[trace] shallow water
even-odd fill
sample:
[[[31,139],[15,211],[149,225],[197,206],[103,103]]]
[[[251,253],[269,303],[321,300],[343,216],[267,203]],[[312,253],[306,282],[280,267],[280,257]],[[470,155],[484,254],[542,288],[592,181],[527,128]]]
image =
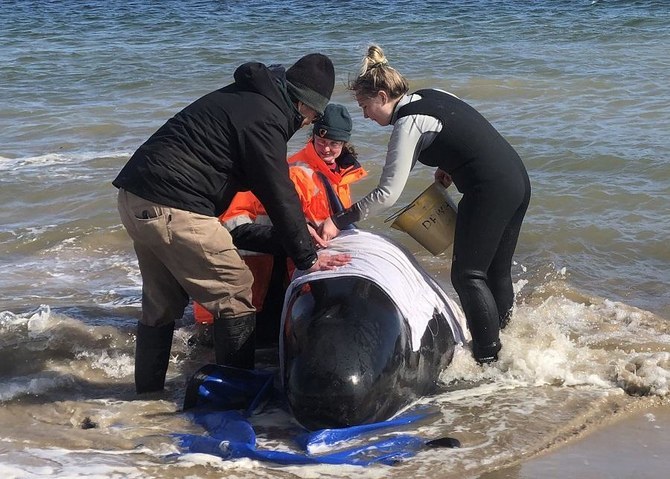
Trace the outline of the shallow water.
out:
[[[482,111],[519,151],[531,175],[533,196],[512,270],[518,294],[515,320],[504,334],[500,363],[480,370],[464,351],[443,375],[445,391],[431,400],[443,413],[437,422],[416,428],[421,437],[457,436],[465,446],[457,450],[428,450],[392,469],[394,477],[472,477],[528,457],[572,437],[629,408],[643,408],[667,401],[670,366],[670,250],[668,246],[670,198],[670,122],[667,47],[670,43],[670,16],[665,2],[574,1],[558,5],[517,2],[330,2],[317,6],[300,2],[162,2],[160,8],[138,2],[5,2],[0,45],[0,200],[0,374],[1,470],[3,477],[184,477],[304,477],[387,477],[388,468],[274,467],[245,460],[228,462],[202,455],[179,456],[171,431],[199,431],[179,410],[186,377],[211,359],[211,351],[190,348],[186,343],[193,322],[188,312],[175,339],[167,392],[158,400],[136,400],[132,383],[134,327],[138,315],[141,283],[132,247],[119,221],[111,182],[134,149],[175,112],[198,97],[231,81],[234,68],[247,60],[289,64],[312,50],[331,55],[338,75],[333,100],[347,105],[354,119],[353,141],[370,176],[353,190],[358,197],[373,187],[382,167],[389,130],[365,120],[344,86],[371,41],[382,44],[392,64],[409,78],[413,89],[436,86],[453,92]],[[408,236],[376,218],[363,226],[403,242],[450,293],[448,256],[433,257]],[[398,205],[407,204],[431,182],[432,170],[418,166]],[[268,432],[287,419],[281,410],[271,408],[256,419]],[[288,437],[263,436],[261,446],[291,448]],[[297,151],[308,133],[300,131],[289,144]]]

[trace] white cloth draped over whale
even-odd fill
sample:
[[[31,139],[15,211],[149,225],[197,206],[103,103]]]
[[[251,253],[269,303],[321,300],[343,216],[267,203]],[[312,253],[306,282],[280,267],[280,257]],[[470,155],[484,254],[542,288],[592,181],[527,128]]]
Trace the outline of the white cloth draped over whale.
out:
[[[351,263],[332,270],[309,273],[297,270],[286,292],[284,307],[295,290],[310,281],[326,278],[353,276],[365,278],[378,285],[393,301],[409,324],[413,351],[419,351],[422,337],[436,310],[447,318],[457,344],[463,344],[470,339],[464,314],[460,306],[445,293],[433,278],[420,267],[410,253],[388,239],[372,233],[355,229],[342,231],[340,235],[330,241],[327,251],[331,253],[350,253]],[[283,324],[286,311],[281,315]]]

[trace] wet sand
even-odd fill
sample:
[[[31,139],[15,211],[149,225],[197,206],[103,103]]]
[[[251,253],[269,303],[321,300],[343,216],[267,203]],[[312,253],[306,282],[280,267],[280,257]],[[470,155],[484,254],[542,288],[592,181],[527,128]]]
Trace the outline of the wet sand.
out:
[[[503,469],[481,475],[478,479],[533,479],[556,478],[601,479],[656,479],[670,477],[670,406],[664,405],[629,414],[574,441],[537,456],[525,462]]]

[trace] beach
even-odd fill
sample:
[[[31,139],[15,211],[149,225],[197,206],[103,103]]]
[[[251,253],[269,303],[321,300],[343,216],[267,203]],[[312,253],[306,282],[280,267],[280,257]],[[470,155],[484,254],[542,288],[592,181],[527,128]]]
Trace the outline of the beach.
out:
[[[670,465],[667,452],[670,447],[670,408],[666,405],[624,414],[619,418],[577,439],[568,442],[516,465],[493,472],[482,474],[478,479],[521,479],[563,477],[577,477],[587,479],[626,478],[653,478],[664,477]]]

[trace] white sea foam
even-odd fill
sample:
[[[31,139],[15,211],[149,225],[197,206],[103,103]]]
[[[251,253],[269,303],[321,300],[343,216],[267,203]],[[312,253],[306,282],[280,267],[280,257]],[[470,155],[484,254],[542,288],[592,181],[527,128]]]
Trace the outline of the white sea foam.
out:
[[[147,477],[146,473],[137,465],[128,464],[128,454],[140,454],[148,452],[147,450],[127,451],[109,451],[92,449],[76,451],[56,447],[43,449],[27,448],[14,458],[16,465],[6,464],[0,464],[0,476],[4,478],[28,478],[47,477],[63,479],[68,479],[76,477],[84,477],[88,479],[108,479],[112,477],[121,477],[129,479],[142,479]]]
[[[39,395],[55,389],[70,387],[74,381],[74,378],[57,374],[48,371],[33,375],[29,375],[21,378],[13,378],[10,380],[4,380],[0,385],[0,401],[8,401],[26,395]]]
[[[127,159],[132,152],[124,151],[87,151],[89,152],[70,153],[48,153],[41,155],[11,158],[0,156],[0,171],[14,171],[24,169],[49,167],[61,165],[72,166],[96,158],[112,158]]]
[[[664,396],[668,394],[668,379],[670,375],[670,352],[640,353],[610,348],[609,343],[625,344],[656,340],[670,344],[666,335],[660,335],[653,329],[654,323],[649,324],[649,314],[608,301],[597,304],[583,304],[558,296],[551,296],[538,306],[521,305],[517,307],[511,324],[501,335],[503,346],[497,363],[482,368],[476,365],[469,352],[465,350],[455,356],[451,366],[443,372],[441,379],[447,383],[495,379],[499,387],[512,385],[521,386],[590,386],[637,394]],[[630,328],[621,328],[622,323],[635,325]],[[615,373],[611,367],[613,361],[617,364]],[[613,327],[607,328],[611,317]]]
[[[615,367],[615,377],[618,385],[624,389],[627,393],[634,395],[646,395],[667,396],[670,392],[670,352],[660,352],[658,353],[639,354],[632,357],[619,360]]]
[[[129,377],[133,374],[134,368],[134,357],[129,354],[116,354],[110,355],[109,351],[95,352],[90,352],[86,351],[78,354],[76,359],[82,359],[86,360],[91,368],[101,370],[107,377],[119,379]]]

